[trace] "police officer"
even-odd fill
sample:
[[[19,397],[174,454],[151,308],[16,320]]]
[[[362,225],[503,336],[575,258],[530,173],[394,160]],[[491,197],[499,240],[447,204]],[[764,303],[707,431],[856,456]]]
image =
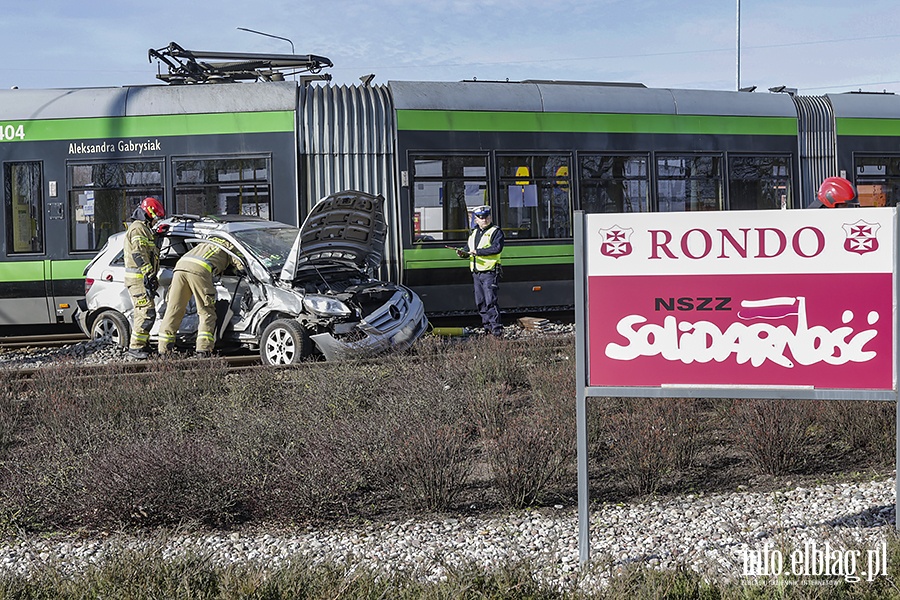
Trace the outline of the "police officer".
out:
[[[501,229],[493,223],[490,206],[478,206],[473,211],[475,225],[468,239],[467,249],[456,249],[458,256],[469,259],[473,278],[475,303],[480,314],[485,331],[495,336],[502,336],[503,331],[497,297],[501,268],[501,255],[504,244],[504,235]]]
[[[168,290],[167,305],[160,327],[158,346],[159,355],[163,355],[174,346],[177,330],[184,316],[190,297],[194,297],[199,319],[195,348],[197,358],[210,357],[215,346],[216,318],[215,306],[216,300],[216,293],[213,281],[215,277],[220,275],[230,266],[243,270],[238,250],[228,241],[222,238],[215,237],[197,245],[181,257],[175,265],[172,282]]]
[[[132,300],[133,308],[133,321],[128,353],[135,358],[144,359],[148,357],[147,347],[149,338],[149,332],[156,318],[155,297],[158,286],[159,252],[152,228],[157,220],[165,217],[165,210],[159,200],[153,197],[146,197],[132,215],[132,220],[126,230],[124,244],[125,283]]]

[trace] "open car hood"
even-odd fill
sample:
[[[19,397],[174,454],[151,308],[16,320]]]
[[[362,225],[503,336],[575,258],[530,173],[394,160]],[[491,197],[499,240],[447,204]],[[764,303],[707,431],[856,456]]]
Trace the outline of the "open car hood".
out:
[[[369,272],[378,267],[382,260],[386,231],[383,205],[384,197],[357,191],[343,191],[324,198],[315,205],[305,220],[295,241],[280,276],[282,280],[292,281],[297,277],[297,272],[305,267],[336,263],[352,266]]]

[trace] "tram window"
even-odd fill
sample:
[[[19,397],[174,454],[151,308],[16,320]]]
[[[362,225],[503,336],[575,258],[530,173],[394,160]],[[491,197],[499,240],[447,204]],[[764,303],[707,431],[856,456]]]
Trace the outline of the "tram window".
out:
[[[43,209],[41,163],[36,162],[8,163],[4,165],[5,196],[7,231],[7,245],[6,249],[8,254],[23,253],[40,253],[44,251],[43,228]]]
[[[897,206],[900,199],[900,156],[857,156],[853,159],[855,163],[856,183],[860,206]]]
[[[267,219],[271,218],[270,166],[268,157],[240,157],[224,159],[173,159],[175,178],[175,212],[182,214],[212,215],[235,214],[256,216]]]
[[[721,171],[721,155],[671,156],[657,156],[657,209],[661,212],[712,211],[723,209],[723,191]]]
[[[792,207],[791,160],[789,156],[729,156],[729,210],[779,209]]]
[[[507,238],[530,239],[565,238],[572,237],[571,226],[572,204],[570,168],[570,157],[566,155],[546,155],[510,156],[498,155],[499,192],[500,224]]]
[[[433,241],[458,241],[466,239],[471,226],[469,211],[476,206],[490,204],[487,182],[487,157],[483,155],[457,155],[453,156],[410,156],[412,165],[410,187],[412,210],[410,225],[414,243],[421,243]]]
[[[589,213],[648,212],[649,176],[648,168],[649,158],[645,155],[623,156],[579,155],[580,175],[579,184],[581,208]]]
[[[109,236],[125,229],[130,216],[147,195],[163,199],[162,175],[163,171],[163,161],[142,161],[135,162],[70,164],[68,168],[69,174],[69,241],[72,251],[93,251],[101,248]]]

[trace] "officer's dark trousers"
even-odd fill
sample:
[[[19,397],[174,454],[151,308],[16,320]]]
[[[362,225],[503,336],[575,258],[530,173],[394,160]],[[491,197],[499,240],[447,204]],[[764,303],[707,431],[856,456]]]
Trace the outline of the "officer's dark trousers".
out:
[[[494,271],[477,272],[473,273],[475,303],[481,317],[483,326],[487,332],[497,335],[502,335],[502,327],[497,297],[498,287],[498,273]]]

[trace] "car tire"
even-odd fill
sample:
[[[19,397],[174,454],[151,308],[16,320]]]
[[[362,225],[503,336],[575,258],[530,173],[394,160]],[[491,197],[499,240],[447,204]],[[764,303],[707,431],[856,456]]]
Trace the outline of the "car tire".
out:
[[[130,325],[127,318],[116,310],[106,310],[98,315],[94,321],[91,328],[91,339],[95,339],[108,338],[112,344],[119,348],[128,348],[130,341]]]
[[[264,329],[260,344],[260,356],[263,363],[269,366],[298,364],[312,353],[312,342],[307,332],[297,321],[289,319],[279,319],[272,322]]]

